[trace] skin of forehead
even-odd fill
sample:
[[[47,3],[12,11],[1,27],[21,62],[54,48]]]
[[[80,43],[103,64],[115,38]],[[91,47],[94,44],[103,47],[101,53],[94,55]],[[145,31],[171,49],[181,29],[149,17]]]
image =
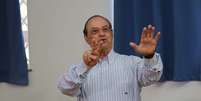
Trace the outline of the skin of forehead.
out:
[[[104,26],[100,26],[102,27],[109,26],[108,22],[103,18],[99,17],[95,17],[91,19],[90,19],[87,24],[87,28],[92,27],[90,28],[94,27],[98,27],[96,25],[100,23],[102,23],[100,24]],[[102,24],[103,22],[105,24]]]

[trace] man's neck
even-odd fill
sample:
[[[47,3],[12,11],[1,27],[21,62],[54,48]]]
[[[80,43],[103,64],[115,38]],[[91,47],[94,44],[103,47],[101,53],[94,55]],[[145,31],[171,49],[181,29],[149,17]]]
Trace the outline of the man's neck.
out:
[[[107,56],[110,52],[112,48],[106,48],[108,49],[104,48],[106,49],[102,49],[100,56],[101,60],[102,59]]]

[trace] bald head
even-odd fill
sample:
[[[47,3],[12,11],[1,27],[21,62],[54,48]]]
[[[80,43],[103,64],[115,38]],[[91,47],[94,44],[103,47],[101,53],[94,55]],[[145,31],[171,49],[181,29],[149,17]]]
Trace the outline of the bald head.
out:
[[[89,22],[95,18],[97,18],[97,17],[102,19],[106,21],[110,29],[112,29],[112,26],[110,21],[106,18],[100,15],[95,15],[91,17],[85,22],[83,33],[84,33],[84,36],[87,36],[88,30],[88,26]]]

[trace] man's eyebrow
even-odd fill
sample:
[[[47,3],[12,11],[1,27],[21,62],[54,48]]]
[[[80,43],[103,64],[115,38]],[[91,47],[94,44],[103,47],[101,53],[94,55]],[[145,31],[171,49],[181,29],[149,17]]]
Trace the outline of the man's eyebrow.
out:
[[[105,26],[101,26],[104,27],[109,27],[109,25],[103,25]]]
[[[99,29],[99,27],[92,27],[89,29]],[[103,28],[110,27],[107,25],[105,25],[100,28]]]
[[[92,27],[89,29],[100,29],[97,27]]]

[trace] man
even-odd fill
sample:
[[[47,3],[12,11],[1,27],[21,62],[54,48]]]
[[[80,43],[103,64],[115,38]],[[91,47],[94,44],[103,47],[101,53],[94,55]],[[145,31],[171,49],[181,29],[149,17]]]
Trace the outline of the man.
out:
[[[58,83],[58,87],[63,94],[71,96],[77,96],[79,101],[141,101],[140,94],[141,88],[152,84],[159,80],[162,73],[163,66],[159,54],[155,53],[156,46],[160,36],[160,31],[154,36],[153,34],[155,30],[154,26],[149,25],[143,29],[139,45],[135,44],[134,42],[130,42],[130,46],[138,53],[145,57],[141,58],[134,56],[121,55],[115,52],[112,47],[113,43],[113,35],[111,23],[104,16],[96,15],[89,18],[85,24],[84,31],[84,37],[87,43],[90,45],[91,49],[84,52],[82,62],[79,64],[71,66],[68,72],[63,74],[60,78]]]

